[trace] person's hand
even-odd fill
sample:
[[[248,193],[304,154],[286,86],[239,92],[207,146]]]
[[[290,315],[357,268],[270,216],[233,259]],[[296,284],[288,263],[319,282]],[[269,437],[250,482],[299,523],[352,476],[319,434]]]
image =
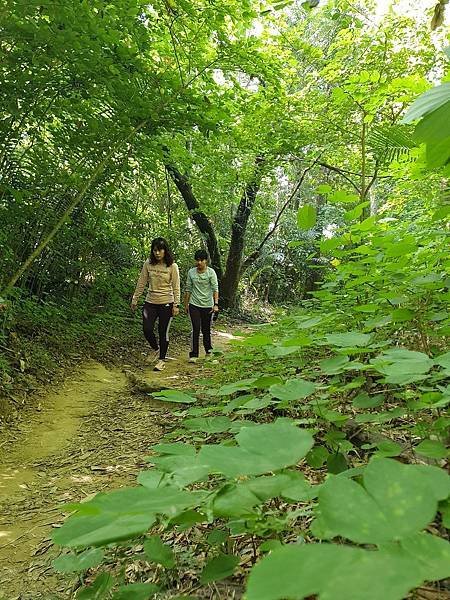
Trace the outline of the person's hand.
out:
[[[187,306],[186,305],[185,310],[186,315],[189,315],[189,306]]]
[[[212,307],[212,312],[217,313],[219,312],[219,308],[217,304],[214,304],[213,309]]]
[[[132,301],[130,307],[133,312],[136,310],[137,306],[137,302]]]
[[[177,316],[179,313],[180,312],[178,307],[174,306],[173,305],[172,314],[173,316]]]

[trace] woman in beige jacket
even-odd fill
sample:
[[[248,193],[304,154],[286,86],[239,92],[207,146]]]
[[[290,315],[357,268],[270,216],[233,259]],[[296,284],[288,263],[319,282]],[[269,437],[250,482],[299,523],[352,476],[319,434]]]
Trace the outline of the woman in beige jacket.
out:
[[[179,270],[166,241],[164,238],[157,238],[152,241],[150,255],[143,265],[132,299],[131,310],[136,310],[138,301],[148,283],[148,291],[142,311],[144,336],[155,353],[159,351],[159,359],[154,366],[155,370],[160,371],[164,369],[169,342],[168,334],[172,318],[179,314],[180,292],[180,283]],[[154,331],[155,322],[158,318],[159,347]]]

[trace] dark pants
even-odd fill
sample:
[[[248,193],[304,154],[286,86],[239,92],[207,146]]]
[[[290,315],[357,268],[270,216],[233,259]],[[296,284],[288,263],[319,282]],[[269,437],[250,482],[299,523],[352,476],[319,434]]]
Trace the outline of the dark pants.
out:
[[[189,354],[190,357],[199,357],[199,341],[200,329],[203,336],[203,344],[206,352],[210,352],[212,350],[211,337],[211,325],[213,314],[211,308],[204,308],[189,304],[189,313],[192,325],[191,342],[191,350]]]
[[[169,339],[168,334],[173,314],[173,303],[165,304],[156,304],[145,302],[142,309],[143,319],[143,330],[145,338],[154,350],[158,350],[158,343],[154,331],[155,322],[158,318],[159,350],[159,358],[165,360],[169,344]]]

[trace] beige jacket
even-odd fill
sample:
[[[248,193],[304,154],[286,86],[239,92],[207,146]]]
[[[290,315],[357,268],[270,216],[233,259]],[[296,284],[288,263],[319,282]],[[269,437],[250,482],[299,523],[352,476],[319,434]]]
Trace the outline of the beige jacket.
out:
[[[145,300],[150,303],[159,304],[175,303],[177,306],[180,302],[180,279],[178,266],[174,262],[169,268],[164,264],[154,264],[153,266],[147,258],[142,268],[133,297],[133,303],[137,303],[147,284],[149,285],[148,292]]]

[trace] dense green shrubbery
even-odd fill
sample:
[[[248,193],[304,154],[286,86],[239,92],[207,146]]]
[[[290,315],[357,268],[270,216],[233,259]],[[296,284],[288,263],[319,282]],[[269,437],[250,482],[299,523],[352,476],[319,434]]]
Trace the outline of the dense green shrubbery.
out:
[[[56,543],[83,553],[62,556],[54,565],[63,572],[81,571],[111,560],[111,546],[118,551],[119,563],[138,560],[148,562],[143,572],[154,583],[140,584],[143,599],[172,588],[182,575],[191,548],[176,543],[180,530],[209,556],[197,569],[201,585],[234,575],[240,578],[248,563],[243,557],[253,546],[253,561],[269,552],[249,574],[246,597],[253,599],[305,598],[316,593],[323,599],[366,598],[401,600],[413,587],[450,576],[450,544],[445,540],[449,519],[450,478],[442,467],[448,458],[448,418],[440,412],[450,403],[450,354],[443,349],[448,328],[448,256],[442,241],[446,236],[438,219],[426,230],[419,223],[389,227],[371,218],[320,244],[323,254],[332,254],[335,270],[303,310],[298,309],[237,342],[212,382],[205,382],[197,393],[158,393],[158,399],[187,405],[178,427],[168,432],[164,441],[153,447],[152,468],[138,475],[140,486],[103,494],[86,503],[69,507],[76,512],[53,536]],[[81,595],[104,585],[101,598],[134,597],[135,589],[121,576],[113,577],[105,571]],[[138,539],[144,541],[143,551],[128,558],[125,549],[135,547]],[[156,571],[148,563],[162,565]]]
[[[62,368],[88,357],[111,359],[119,357],[118,348],[123,348],[124,354],[129,346],[141,339],[141,328],[138,316],[134,317],[129,309],[129,298],[132,287],[131,279],[124,273],[118,275],[118,285],[111,279],[106,280],[103,286],[101,281],[69,298],[62,296],[59,301],[45,297],[40,299],[19,290],[5,303],[1,313],[0,344],[4,350],[0,364],[0,380],[2,394],[6,400],[12,394],[33,390],[37,384],[49,382]],[[8,412],[6,404],[3,409]]]

